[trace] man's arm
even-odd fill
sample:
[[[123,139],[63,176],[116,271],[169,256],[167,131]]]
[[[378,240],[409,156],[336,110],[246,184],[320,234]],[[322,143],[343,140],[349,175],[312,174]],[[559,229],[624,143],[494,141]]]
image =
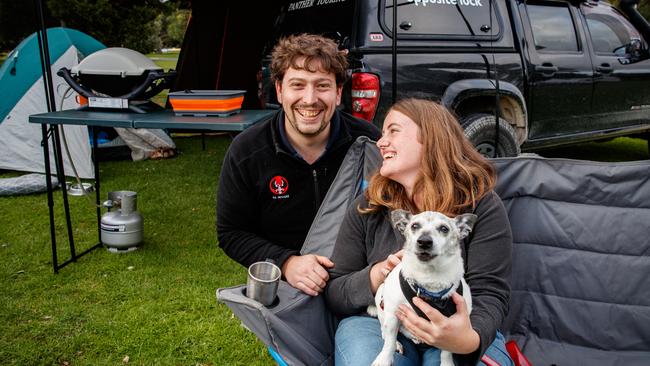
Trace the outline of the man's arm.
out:
[[[254,179],[242,168],[246,166],[245,161],[238,161],[230,149],[224,158],[217,196],[217,228],[219,245],[229,257],[246,267],[256,262],[271,259],[282,269],[283,276],[289,284],[311,296],[315,296],[322,292],[329,277],[327,269],[332,267],[333,263],[326,257],[311,255],[300,256],[299,251],[285,248],[259,236],[255,231],[259,225],[257,195]]]
[[[257,232],[259,223],[259,206],[253,178],[245,171],[246,161],[239,161],[234,157],[231,146],[224,159],[222,167],[217,195],[217,229],[219,245],[229,257],[246,267],[258,261],[263,261],[267,259],[273,259],[278,266],[282,267],[287,259],[293,255],[299,255],[298,251],[285,248],[259,236]]]

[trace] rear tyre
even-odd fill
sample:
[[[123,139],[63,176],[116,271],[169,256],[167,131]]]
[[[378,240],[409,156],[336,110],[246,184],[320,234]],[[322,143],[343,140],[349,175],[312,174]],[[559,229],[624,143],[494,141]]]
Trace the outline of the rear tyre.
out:
[[[496,119],[494,115],[486,114],[474,114],[463,118],[461,123],[467,137],[482,155],[489,158],[495,157],[495,151]],[[517,143],[515,129],[505,120],[500,117],[499,126],[499,138],[496,157],[510,157],[520,155],[520,149]]]

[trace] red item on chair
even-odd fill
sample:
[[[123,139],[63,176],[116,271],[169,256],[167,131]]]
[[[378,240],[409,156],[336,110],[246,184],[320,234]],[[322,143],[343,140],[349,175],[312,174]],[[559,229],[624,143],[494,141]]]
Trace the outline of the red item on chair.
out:
[[[506,348],[510,356],[514,362],[515,366],[533,366],[530,362],[521,351],[517,345],[515,341],[507,341],[506,344]]]

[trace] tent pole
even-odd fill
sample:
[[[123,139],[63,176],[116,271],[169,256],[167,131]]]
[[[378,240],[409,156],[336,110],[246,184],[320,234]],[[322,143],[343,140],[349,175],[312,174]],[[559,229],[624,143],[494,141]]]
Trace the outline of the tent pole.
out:
[[[44,161],[46,177],[47,195],[48,200],[49,218],[53,267],[54,272],[58,274],[58,261],[56,247],[56,234],[54,218],[54,213],[53,190],[52,183],[50,179],[51,175],[51,170],[49,156],[49,146],[48,125],[44,124],[41,126],[42,132],[42,142],[44,157]],[[39,46],[41,61],[42,74],[45,82],[47,75],[43,59],[41,31],[40,24],[40,12],[37,10],[41,4],[39,0],[34,0],[35,11],[39,27],[36,34]],[[50,109],[50,101],[47,95],[47,87],[46,90],[46,101],[49,112]]]
[[[48,112],[52,112],[56,110],[55,103],[52,80],[51,79],[51,71],[49,51],[49,47],[47,37],[47,31],[44,20],[42,0],[35,0],[36,4],[37,16],[39,28],[37,32],[43,77]]]
[[[49,48],[47,37],[47,31],[44,20],[42,0],[35,0],[39,29],[37,33],[45,92],[48,112],[56,111],[50,62]],[[76,255],[70,217],[66,183],[65,179],[59,132],[58,128],[54,128],[54,147],[57,176],[62,189],[62,193],[64,205],[69,243],[71,252],[72,260],[76,261]],[[49,147],[46,151],[47,141],[47,134],[44,135],[44,157],[47,174],[49,169]],[[55,232],[53,214],[51,211],[51,231]],[[55,239],[53,239],[53,260],[56,256],[56,246]],[[47,179],[48,191],[51,192],[51,185],[48,174]],[[58,272],[58,265],[54,260],[55,272]]]
[[[397,97],[397,24],[396,26],[397,18],[397,0],[393,0],[392,19],[393,19],[392,32],[392,86],[392,104],[395,104]]]

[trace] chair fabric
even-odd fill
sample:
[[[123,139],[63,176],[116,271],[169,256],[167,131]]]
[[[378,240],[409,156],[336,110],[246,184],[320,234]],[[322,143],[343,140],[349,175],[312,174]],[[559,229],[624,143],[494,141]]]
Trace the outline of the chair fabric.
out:
[[[509,314],[503,326],[506,338],[516,342],[533,365],[647,365],[650,359],[650,233],[650,161],[607,163],[559,159],[529,158],[505,158],[493,160],[499,172],[497,190],[507,209],[513,232],[513,259],[512,288]]]

